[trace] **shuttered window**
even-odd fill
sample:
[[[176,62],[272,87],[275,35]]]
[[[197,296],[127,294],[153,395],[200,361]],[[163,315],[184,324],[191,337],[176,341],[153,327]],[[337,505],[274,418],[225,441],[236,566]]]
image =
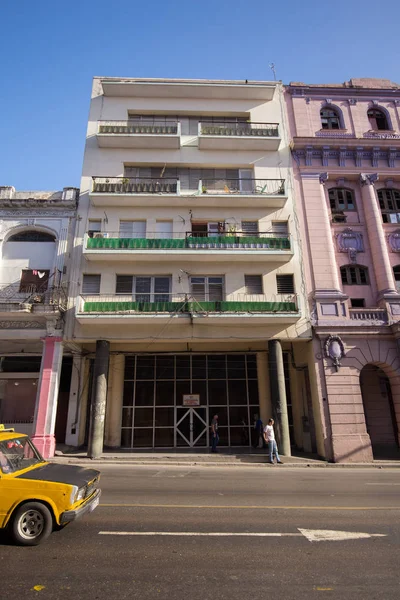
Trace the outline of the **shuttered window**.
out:
[[[116,294],[131,294],[133,289],[133,276],[129,275],[117,275],[116,278]]]
[[[258,222],[256,221],[241,221],[241,226],[243,234],[248,235],[255,236],[253,235],[258,235]]]
[[[83,274],[82,289],[82,294],[100,294],[100,289],[101,275]]]
[[[263,294],[263,289],[262,276],[260,275],[245,275],[245,294]]]
[[[278,275],[276,276],[277,286],[277,293],[282,294],[293,294],[294,292],[294,281],[293,274],[289,274],[285,275]]]
[[[223,277],[191,277],[191,292],[194,299],[198,301],[219,301],[223,300]]]
[[[283,236],[287,236],[288,234],[288,222],[286,221],[272,221],[271,228],[271,232],[283,235]]]
[[[121,238],[146,238],[146,221],[120,221],[119,236]]]

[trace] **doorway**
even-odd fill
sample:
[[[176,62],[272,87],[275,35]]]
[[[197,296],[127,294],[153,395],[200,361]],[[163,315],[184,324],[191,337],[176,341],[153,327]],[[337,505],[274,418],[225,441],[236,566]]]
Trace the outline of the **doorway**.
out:
[[[176,407],[175,424],[176,446],[183,447],[204,447],[208,445],[208,428],[207,407]]]

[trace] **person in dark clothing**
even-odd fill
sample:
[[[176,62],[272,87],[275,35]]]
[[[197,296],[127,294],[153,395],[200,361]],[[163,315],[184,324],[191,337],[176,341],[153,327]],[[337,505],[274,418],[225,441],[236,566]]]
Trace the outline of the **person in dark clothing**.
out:
[[[219,440],[218,429],[218,414],[215,414],[212,420],[211,425],[211,452],[216,453]]]

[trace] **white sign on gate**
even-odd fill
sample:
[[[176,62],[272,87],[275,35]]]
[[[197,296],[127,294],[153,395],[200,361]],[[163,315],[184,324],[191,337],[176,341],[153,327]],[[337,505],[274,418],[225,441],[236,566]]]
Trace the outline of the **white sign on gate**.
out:
[[[200,404],[200,395],[198,394],[183,394],[183,406],[199,406]]]

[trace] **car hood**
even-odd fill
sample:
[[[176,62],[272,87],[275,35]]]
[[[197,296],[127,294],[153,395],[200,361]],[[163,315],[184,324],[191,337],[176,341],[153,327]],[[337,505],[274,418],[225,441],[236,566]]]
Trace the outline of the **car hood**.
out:
[[[93,480],[99,477],[100,473],[98,470],[80,467],[80,466],[52,464],[48,463],[40,467],[36,468],[17,476],[17,478],[35,480],[64,483],[81,487],[83,487]]]

